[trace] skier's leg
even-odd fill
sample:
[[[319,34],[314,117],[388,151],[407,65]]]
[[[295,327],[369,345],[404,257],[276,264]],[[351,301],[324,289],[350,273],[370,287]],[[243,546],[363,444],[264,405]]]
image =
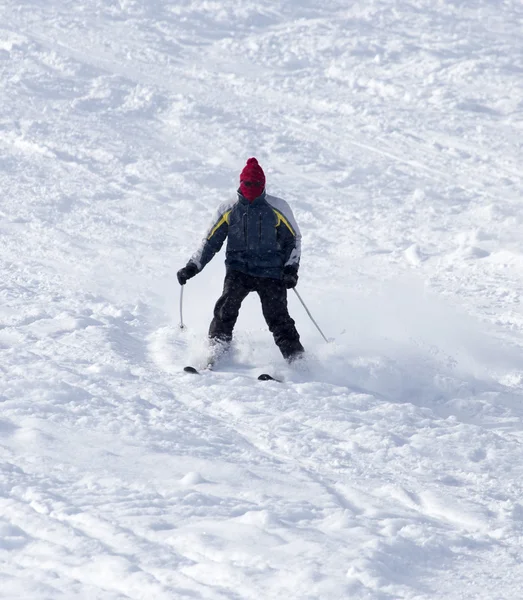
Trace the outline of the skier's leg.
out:
[[[211,341],[227,345],[232,340],[232,334],[239,312],[242,303],[245,298],[252,289],[250,285],[251,277],[237,271],[228,271],[225,277],[222,295],[216,303],[214,310],[214,317],[210,325],[209,332],[209,337]]]
[[[294,320],[289,315],[287,304],[287,291],[282,281],[268,278],[258,278],[256,291],[258,292],[261,302],[264,317],[277,345],[285,359],[291,361],[301,355],[305,351],[300,341],[300,337],[296,329]]]

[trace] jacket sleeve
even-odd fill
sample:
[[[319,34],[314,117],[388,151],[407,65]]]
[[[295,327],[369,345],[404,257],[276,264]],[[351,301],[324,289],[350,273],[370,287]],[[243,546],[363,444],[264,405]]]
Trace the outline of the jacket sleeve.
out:
[[[212,221],[211,227],[209,228],[198,249],[188,261],[196,265],[200,272],[221,248],[228,234],[229,220],[229,215],[231,211],[232,203],[224,203],[218,209]]]
[[[277,217],[277,227],[281,249],[282,248],[284,267],[289,266],[295,268],[298,272],[301,256],[301,233],[293,213],[288,203],[279,198],[271,197],[270,202]]]

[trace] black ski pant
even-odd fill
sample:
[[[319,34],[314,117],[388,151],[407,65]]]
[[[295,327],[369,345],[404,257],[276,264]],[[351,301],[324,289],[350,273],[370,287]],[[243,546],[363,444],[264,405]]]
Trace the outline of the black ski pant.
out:
[[[290,317],[287,306],[287,291],[283,281],[271,278],[251,276],[238,271],[228,270],[225,277],[223,291],[214,308],[214,317],[209,328],[209,337],[213,340],[226,343],[231,341],[234,328],[242,302],[250,292],[257,292],[260,298],[264,318],[284,358],[292,359],[304,351],[294,320]]]

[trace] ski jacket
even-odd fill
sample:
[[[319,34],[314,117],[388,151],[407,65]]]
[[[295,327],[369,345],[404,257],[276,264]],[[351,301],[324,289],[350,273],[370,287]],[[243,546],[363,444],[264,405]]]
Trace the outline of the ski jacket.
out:
[[[221,204],[200,247],[190,260],[201,271],[220,249],[227,237],[226,256],[225,264],[228,270],[235,270],[254,276],[282,279],[284,266],[291,266],[298,270],[301,253],[301,234],[289,205],[282,199],[264,193],[250,203],[239,191],[236,200]]]

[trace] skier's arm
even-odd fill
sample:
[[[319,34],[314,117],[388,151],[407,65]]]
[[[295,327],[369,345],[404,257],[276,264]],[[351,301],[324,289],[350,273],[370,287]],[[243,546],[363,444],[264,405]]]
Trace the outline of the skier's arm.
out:
[[[280,198],[268,195],[267,200],[271,206],[277,218],[277,226],[278,237],[282,251],[282,256],[284,268],[291,269],[296,273],[298,272],[301,255],[301,233],[291,208],[287,202]]]
[[[302,237],[301,232],[296,222],[294,224],[295,228],[294,229],[294,243],[291,249],[290,255],[285,264],[285,266],[293,266],[298,272],[301,256],[301,247]]]
[[[205,237],[202,241],[200,246],[190,259],[189,262],[195,265],[199,273],[221,248],[228,234],[228,230],[230,209],[230,204],[226,203],[219,208]]]
[[[280,244],[282,251],[284,267],[292,267],[297,273],[301,256],[301,233],[294,219],[290,220],[289,215],[284,215],[281,211],[274,210],[278,218],[277,226]]]
[[[299,260],[297,260],[296,243],[296,235],[294,231],[290,229],[284,222],[280,221],[277,226],[278,237],[281,250],[284,268],[287,266],[293,266],[297,270],[299,266]]]

